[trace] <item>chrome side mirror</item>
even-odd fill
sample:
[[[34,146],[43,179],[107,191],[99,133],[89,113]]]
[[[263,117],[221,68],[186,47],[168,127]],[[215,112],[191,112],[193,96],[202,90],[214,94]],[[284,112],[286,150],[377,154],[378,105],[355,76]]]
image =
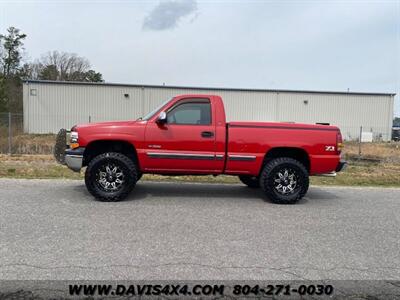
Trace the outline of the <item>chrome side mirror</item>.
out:
[[[163,124],[167,123],[167,116],[166,111],[165,113],[164,111],[160,113],[158,117],[156,122],[159,124]]]

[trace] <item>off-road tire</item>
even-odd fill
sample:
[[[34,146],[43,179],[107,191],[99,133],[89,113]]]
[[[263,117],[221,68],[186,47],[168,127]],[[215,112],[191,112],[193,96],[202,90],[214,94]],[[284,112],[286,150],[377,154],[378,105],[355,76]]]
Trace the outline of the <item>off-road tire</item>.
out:
[[[302,198],[303,198],[307,191],[309,186],[309,175],[307,170],[304,165],[300,162],[292,158],[286,157],[280,157],[282,158],[277,158],[270,161],[265,165],[261,173],[260,178],[260,184],[264,192],[268,199],[275,203],[280,204],[293,204],[297,202]],[[285,195],[281,193],[276,189],[275,182],[276,177],[278,173],[286,169],[284,168],[293,170],[296,173],[297,183],[296,187],[292,193]]]
[[[251,188],[258,188],[260,187],[260,183],[259,178],[255,176],[241,175],[240,174],[239,179],[240,181],[246,185]]]
[[[94,157],[90,162],[85,173],[85,183],[88,190],[95,198],[96,200],[104,202],[113,202],[120,201],[127,197],[134,187],[137,181],[137,175],[138,173],[136,165],[133,160],[120,153],[112,152],[107,152]],[[104,191],[99,183],[97,178],[99,169],[107,163],[111,163],[118,166],[124,174],[124,181],[121,185],[120,189],[116,191]]]

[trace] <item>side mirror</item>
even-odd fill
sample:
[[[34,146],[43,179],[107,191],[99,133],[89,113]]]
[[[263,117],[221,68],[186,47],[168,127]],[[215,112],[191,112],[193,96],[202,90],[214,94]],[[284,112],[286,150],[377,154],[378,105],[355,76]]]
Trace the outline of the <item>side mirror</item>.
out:
[[[166,111],[165,113],[164,111],[160,113],[158,117],[156,122],[159,124],[163,124],[167,123],[167,118]]]

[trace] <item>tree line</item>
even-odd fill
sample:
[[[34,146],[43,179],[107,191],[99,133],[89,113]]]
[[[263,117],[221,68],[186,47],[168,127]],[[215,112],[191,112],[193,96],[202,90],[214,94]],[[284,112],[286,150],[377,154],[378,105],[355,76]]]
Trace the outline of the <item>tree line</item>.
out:
[[[77,55],[78,54],[56,51],[50,51],[44,54],[40,57],[30,62],[24,60],[24,41],[28,36],[15,27],[9,27],[4,34],[0,34],[0,112],[10,112],[19,113],[23,111],[22,86],[23,81],[28,79],[39,80],[66,81],[97,82],[104,82],[102,74],[92,69],[89,61],[85,58]]]

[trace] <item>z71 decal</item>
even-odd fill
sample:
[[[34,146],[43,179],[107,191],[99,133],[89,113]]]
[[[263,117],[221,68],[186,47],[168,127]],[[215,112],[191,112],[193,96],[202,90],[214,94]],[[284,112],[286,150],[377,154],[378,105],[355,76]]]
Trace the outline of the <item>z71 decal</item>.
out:
[[[335,146],[325,146],[325,151],[329,151],[330,152],[335,151]]]

